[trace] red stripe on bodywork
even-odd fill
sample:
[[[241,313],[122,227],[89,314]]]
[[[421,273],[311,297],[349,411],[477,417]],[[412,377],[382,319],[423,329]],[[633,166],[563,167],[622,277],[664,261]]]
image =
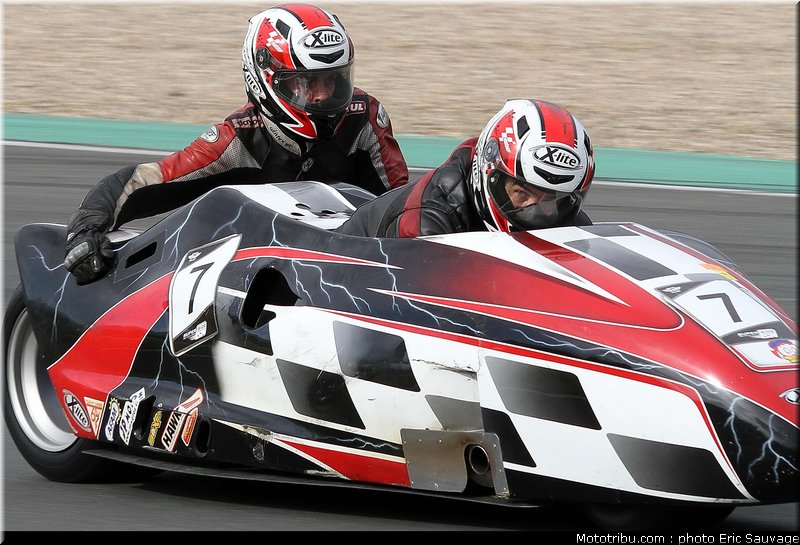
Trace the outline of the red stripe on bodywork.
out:
[[[576,145],[576,129],[573,118],[567,111],[560,107],[545,101],[538,100],[534,101],[538,108],[542,117],[543,127],[546,143],[560,142],[572,148]]]
[[[658,297],[627,278],[576,251],[545,240],[527,232],[508,233],[515,241],[576,276],[574,283],[555,276],[500,260],[486,259],[479,270],[461,272],[463,286],[457,283],[436,288],[441,297],[473,301],[485,301],[493,305],[535,311],[544,314],[576,316],[587,322],[593,321],[664,330],[674,330],[682,325],[681,316]],[[590,289],[593,285],[616,296],[617,301]],[[502,284],[496,281],[502,277]]]
[[[236,252],[232,260],[233,261],[263,257],[269,257],[283,259],[306,261],[319,261],[333,263],[372,266],[395,269],[400,268],[392,265],[356,258],[297,248],[269,246],[270,247],[254,247],[242,249]]]
[[[303,443],[297,443],[282,439],[286,443],[310,456],[321,463],[333,469],[350,480],[390,485],[411,486],[405,462],[387,460],[358,454],[327,449],[313,446]]]
[[[62,403],[61,391],[66,388],[81,399],[85,396],[95,399],[103,400],[127,378],[143,339],[168,307],[168,294],[172,272],[122,300],[95,321],[69,350],[48,369],[49,375]],[[93,433],[76,428],[78,436],[94,438]]]

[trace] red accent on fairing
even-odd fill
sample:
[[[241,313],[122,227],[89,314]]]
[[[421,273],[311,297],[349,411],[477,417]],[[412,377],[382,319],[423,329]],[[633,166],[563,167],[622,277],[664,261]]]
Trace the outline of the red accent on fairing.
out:
[[[163,182],[167,183],[208,166],[219,160],[222,155],[236,136],[235,128],[228,122],[215,125],[218,132],[218,137],[213,143],[200,138],[195,139],[190,145],[183,149],[175,152],[158,162],[162,174]]]
[[[333,450],[313,446],[303,443],[298,443],[283,439],[285,443],[306,454],[323,464],[333,469],[348,479],[356,481],[378,483],[388,485],[410,486],[410,481],[404,461],[392,461],[360,454]]]
[[[84,396],[104,401],[108,394],[120,385],[127,377],[141,343],[153,325],[168,308],[168,294],[172,272],[122,300],[104,314],[93,324],[86,331],[71,348],[48,369],[51,380],[63,406],[63,398],[60,394],[63,389],[69,390],[82,400]],[[95,438],[94,434],[76,427],[76,435],[87,438]]]
[[[800,421],[798,406],[786,402],[778,396],[798,384],[795,370],[760,372],[753,369],[717,337],[677,309],[667,305],[657,296],[606,266],[569,249],[539,238],[528,232],[515,232],[510,235],[517,241],[596,286],[616,296],[626,304],[618,303],[555,278],[491,258],[486,259],[481,274],[463,274],[460,282],[436,287],[437,295],[431,296],[419,293],[394,295],[445,307],[483,314],[530,325],[619,350],[680,371],[737,393],[767,408],[797,426]],[[502,287],[494,284],[496,278],[503,278]]]
[[[753,284],[746,278],[736,271],[727,267],[717,261],[713,262],[718,265],[754,294],[758,296],[760,300],[781,317],[796,335],[798,334],[798,327],[791,317],[766,294]],[[709,257],[695,250],[672,239],[652,231],[646,230],[634,225],[628,225],[627,228],[633,231],[679,249],[702,261],[708,261]]]
[[[542,129],[545,134],[545,139],[547,143],[560,142],[574,149],[576,143],[576,129],[573,117],[564,109],[546,101],[536,100],[534,102],[539,110],[542,117],[543,125]]]
[[[253,247],[241,249],[237,251],[232,260],[233,261],[263,257],[308,261],[320,261],[334,263],[368,266],[397,269],[398,267],[393,266],[386,263],[382,263],[345,256],[303,249],[288,247],[280,247],[271,246],[267,247]]]
[[[419,326],[376,318],[340,311],[331,310],[328,312],[361,321],[425,336],[444,339],[448,341],[455,342],[492,350],[503,353],[542,360],[614,376],[671,390],[688,397],[697,408],[719,451],[728,464],[732,471],[735,471],[722,446],[701,398],[696,390],[684,384],[630,370],[621,369],[614,367],[559,355],[537,350],[520,347],[499,342],[467,336]]]
[[[482,302],[499,307],[529,310],[527,321],[534,319],[532,312],[536,312],[537,326],[540,314],[545,320],[548,314],[560,316],[546,323],[556,325],[550,329],[561,330],[562,315],[569,315],[577,318],[579,337],[588,322],[608,322],[611,328],[622,329],[617,335],[629,336],[632,327],[671,331],[682,326],[682,317],[673,309],[665,305],[659,297],[645,290],[639,285],[605,266],[571,249],[547,241],[527,232],[512,232],[508,234],[521,245],[573,273],[586,284],[586,288],[532,269],[489,256],[482,256],[480,268],[475,267],[459,271],[459,282],[439,283],[430,286],[428,293],[435,293],[437,297]],[[619,302],[589,290],[592,285],[618,297]]]

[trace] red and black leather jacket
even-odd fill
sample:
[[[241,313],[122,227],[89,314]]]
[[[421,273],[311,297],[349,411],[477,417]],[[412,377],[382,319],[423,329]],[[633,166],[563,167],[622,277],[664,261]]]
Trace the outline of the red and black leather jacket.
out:
[[[472,204],[468,186],[477,138],[472,138],[459,145],[442,165],[427,173],[416,182],[389,192],[359,207],[350,218],[338,228],[337,232],[351,235],[377,237],[410,237],[458,232],[487,230],[485,225]]]
[[[288,138],[272,123],[264,121],[254,106],[249,103],[209,129],[185,148],[172,154],[157,162],[126,167],[103,179],[88,193],[79,209],[73,216],[68,231],[73,232],[91,225],[102,232],[114,229],[132,220],[155,215],[174,209],[218,186],[238,184],[257,184],[301,180],[310,180],[328,183],[344,182],[358,186],[376,194],[405,185],[408,180],[408,168],[399,146],[394,137],[389,117],[379,101],[362,90],[355,88],[352,102],[339,130],[330,140],[309,145],[303,141],[305,148]]]
[[[358,236],[399,238],[488,230],[473,202],[469,186],[472,166],[478,138],[474,137],[463,142],[455,149],[442,165],[427,173],[416,182],[390,191],[359,207],[348,220],[335,230],[339,233]],[[574,225],[590,225],[592,220],[581,210],[574,221]]]

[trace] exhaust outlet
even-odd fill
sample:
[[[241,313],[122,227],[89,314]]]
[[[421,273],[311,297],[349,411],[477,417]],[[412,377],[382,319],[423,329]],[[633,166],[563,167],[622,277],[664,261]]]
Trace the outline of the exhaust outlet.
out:
[[[478,444],[470,444],[466,447],[465,454],[469,478],[476,483],[482,486],[489,487],[493,487],[493,480],[491,470],[491,465],[488,453],[482,445]]]

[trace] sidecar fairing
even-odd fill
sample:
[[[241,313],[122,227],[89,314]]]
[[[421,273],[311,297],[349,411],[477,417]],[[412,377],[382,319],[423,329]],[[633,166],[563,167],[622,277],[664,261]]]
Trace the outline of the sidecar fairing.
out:
[[[36,224],[22,228],[15,241],[25,304],[59,402],[75,436],[114,448],[103,452],[133,461],[248,471],[272,471],[514,502],[560,501],[639,504],[736,505],[797,501],[798,478],[797,328],[791,318],[737,270],[666,235],[637,224],[610,223],[515,233],[467,233],[407,239],[345,237],[332,231],[353,209],[345,199],[322,183],[289,183],[264,186],[227,186],[210,192],[137,236],[117,243],[115,269],[105,279],[80,287],[63,268],[64,226]]]

